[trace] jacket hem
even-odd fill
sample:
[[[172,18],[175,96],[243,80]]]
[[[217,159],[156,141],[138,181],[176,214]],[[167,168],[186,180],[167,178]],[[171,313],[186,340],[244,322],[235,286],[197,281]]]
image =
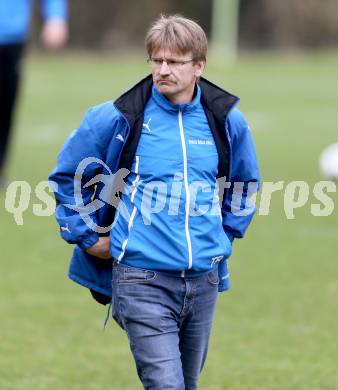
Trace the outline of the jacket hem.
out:
[[[221,293],[229,290],[230,289],[230,285],[229,284],[227,285],[219,285],[218,288],[218,292]]]
[[[228,229],[224,228],[223,229],[228,238],[231,244],[233,242],[234,238],[234,236]]]
[[[112,292],[106,289],[100,287],[77,276],[73,273],[72,272],[68,272],[68,277],[73,281],[84,287],[89,288],[87,289],[93,290],[107,296],[111,298],[112,294]]]
[[[94,236],[82,241],[81,243],[78,243],[78,245],[81,249],[85,251],[89,248],[93,246],[99,240],[99,236],[97,235]]]

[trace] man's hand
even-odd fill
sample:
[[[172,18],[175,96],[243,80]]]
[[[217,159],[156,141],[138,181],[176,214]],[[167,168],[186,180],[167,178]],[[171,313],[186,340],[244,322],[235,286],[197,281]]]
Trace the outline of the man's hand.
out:
[[[111,259],[111,256],[109,251],[110,249],[110,238],[108,237],[99,237],[99,240],[91,247],[86,250],[87,253],[95,257],[97,257],[103,259]]]
[[[45,46],[49,49],[54,50],[61,49],[65,44],[68,38],[68,26],[67,22],[61,19],[53,19],[46,21],[43,27],[41,34],[41,38]]]

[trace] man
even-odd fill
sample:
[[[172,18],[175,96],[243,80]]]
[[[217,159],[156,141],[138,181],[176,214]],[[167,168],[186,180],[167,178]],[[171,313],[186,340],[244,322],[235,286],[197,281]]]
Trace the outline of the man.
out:
[[[206,63],[207,40],[202,28],[191,20],[175,15],[158,19],[147,33],[146,44],[152,74],[141,81],[114,102],[107,102],[88,111],[80,127],[67,141],[59,157],[57,166],[50,177],[56,188],[57,209],[56,214],[63,238],[76,245],[69,272],[70,278],[90,289],[94,297],[103,304],[111,301],[114,319],[127,333],[139,376],[146,389],[195,389],[206,357],[217,292],[229,289],[227,262],[234,237],[242,237],[254,214],[254,206],[243,212],[243,204],[250,196],[249,188],[258,184],[259,177],[255,153],[250,131],[241,113],[234,106],[239,100],[201,77]],[[121,190],[121,177],[125,179],[125,184],[109,236],[104,236],[112,218],[111,204],[116,206],[115,193]]]
[[[22,57],[25,44],[27,40],[32,3],[32,0],[2,0],[0,6],[0,189],[5,186],[5,169],[12,126],[13,116],[19,84]],[[66,0],[42,0],[41,2],[43,11],[44,23],[41,34],[42,41],[47,48],[53,49],[57,49],[61,47],[65,44],[68,35],[67,18],[67,7]]]

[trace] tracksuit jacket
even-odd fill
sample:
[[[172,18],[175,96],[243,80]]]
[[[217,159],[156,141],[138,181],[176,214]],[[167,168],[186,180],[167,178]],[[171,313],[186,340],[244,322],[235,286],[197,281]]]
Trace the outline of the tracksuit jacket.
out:
[[[60,227],[61,235],[67,242],[76,244],[69,269],[69,278],[90,289],[95,299],[102,303],[109,303],[112,291],[112,262],[88,255],[85,250],[95,244],[100,234],[111,234],[111,253],[115,260],[130,266],[193,277],[217,267],[219,274],[219,291],[226,291],[230,286],[227,260],[231,254],[232,240],[243,236],[255,212],[253,204],[245,213],[250,184],[255,184],[258,191],[259,176],[257,160],[250,130],[243,116],[235,106],[239,99],[201,77],[196,87],[194,99],[190,104],[173,105],[153,85],[151,76],[147,76],[114,102],[110,101],[90,109],[86,114],[79,128],[71,134],[60,153],[56,167],[50,176],[54,188],[57,205],[55,214]],[[218,192],[217,178],[225,178],[229,184],[223,194]],[[116,212],[116,203],[111,201],[116,191],[123,191]],[[124,172],[124,188],[115,174],[117,171]]]

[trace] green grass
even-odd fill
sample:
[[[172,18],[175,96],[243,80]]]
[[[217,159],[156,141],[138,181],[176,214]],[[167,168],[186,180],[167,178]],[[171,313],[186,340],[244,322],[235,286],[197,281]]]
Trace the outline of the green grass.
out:
[[[313,217],[309,205],[317,202],[312,193],[306,206],[295,211],[295,220],[287,220],[283,207],[283,193],[273,195],[270,215],[256,217],[245,239],[234,243],[234,253],[230,261],[232,286],[230,292],[220,295],[207,362],[201,377],[200,389],[218,390],[338,390],[337,349],[338,309],[338,217],[337,210],[329,217]],[[32,205],[38,201],[33,191],[29,210],[24,213],[24,226],[17,226],[12,215],[4,210],[4,194],[0,195],[0,240],[1,244],[0,283],[1,294],[0,305],[0,389],[72,390],[111,389],[141,389],[125,335],[112,321],[105,331],[102,331],[105,309],[93,301],[86,290],[69,281],[66,275],[71,248],[59,239],[57,226],[52,217],[36,217],[32,212]],[[325,146],[338,140],[336,114],[338,103],[337,53],[323,53],[319,55],[260,56],[242,57],[237,67],[222,68],[215,63],[208,64],[206,77],[243,98],[240,107],[251,124],[257,148],[263,181],[281,181],[303,180],[309,183],[311,191],[315,182],[321,180],[318,170],[318,156]],[[68,133],[77,127],[87,107],[115,97],[148,72],[142,57],[134,56],[71,54],[59,56],[39,56],[31,54],[27,61],[9,172],[9,180],[27,180],[34,189],[39,181],[46,179],[55,162],[56,155]],[[337,194],[330,194],[338,208]]]

